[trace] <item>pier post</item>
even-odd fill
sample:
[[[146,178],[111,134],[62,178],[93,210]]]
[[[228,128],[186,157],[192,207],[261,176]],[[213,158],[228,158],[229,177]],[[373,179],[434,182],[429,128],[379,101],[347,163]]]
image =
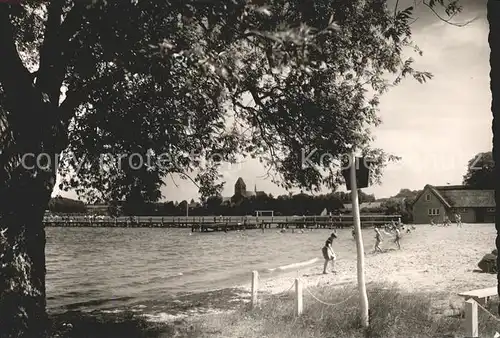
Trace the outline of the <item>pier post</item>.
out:
[[[478,308],[477,303],[472,299],[470,299],[465,302],[465,316],[466,338],[474,338],[479,337],[478,326]]]
[[[295,282],[295,312],[296,316],[301,316],[303,312],[303,294],[302,283],[300,279],[296,277]]]
[[[251,308],[254,309],[257,307],[258,303],[258,271],[252,271],[252,275],[251,294]]]

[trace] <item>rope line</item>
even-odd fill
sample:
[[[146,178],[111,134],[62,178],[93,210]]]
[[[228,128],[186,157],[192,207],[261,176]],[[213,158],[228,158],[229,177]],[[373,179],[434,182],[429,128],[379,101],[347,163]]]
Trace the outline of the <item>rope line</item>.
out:
[[[351,298],[355,296],[355,294],[352,295],[340,302],[332,304],[333,303],[328,303],[323,301],[314,295],[309,289],[310,288],[305,288],[305,289],[315,300],[324,305],[329,306],[335,306],[340,305],[346,302],[351,299]]]
[[[293,282],[291,286],[285,291],[281,292],[284,293],[285,293],[289,291],[295,286],[295,282]]]
[[[291,282],[293,283],[285,290],[274,293],[268,293],[264,292],[259,289],[257,291],[258,298],[260,302],[265,302],[270,300],[270,299],[275,297],[278,298],[283,294],[284,294],[288,292],[295,286],[295,282]],[[259,274],[258,277],[259,285],[263,281],[260,276]]]
[[[302,278],[297,278],[300,279],[304,286],[303,290],[305,290],[313,299],[322,304],[328,306],[335,306],[340,305],[345,303],[356,295],[357,294],[354,294],[341,301],[337,303],[329,303],[324,301],[320,299],[310,291],[305,282]],[[265,297],[267,300],[275,296],[279,297],[282,294],[284,294],[290,291],[295,285],[295,280],[286,290],[273,294],[268,294],[261,292],[258,291],[258,294],[260,294],[261,302]],[[258,275],[258,279],[259,283],[263,281],[260,275]]]
[[[281,291],[281,292],[275,294],[284,293],[285,293],[289,291],[294,287],[295,283],[296,282],[292,282],[291,286],[287,289],[285,291]],[[259,286],[261,281],[262,283],[263,281],[260,276],[259,274],[258,276]]]
[[[499,323],[500,323],[500,318],[499,318],[493,314],[488,310],[480,304],[476,302],[477,306],[487,313],[490,317],[494,319]]]

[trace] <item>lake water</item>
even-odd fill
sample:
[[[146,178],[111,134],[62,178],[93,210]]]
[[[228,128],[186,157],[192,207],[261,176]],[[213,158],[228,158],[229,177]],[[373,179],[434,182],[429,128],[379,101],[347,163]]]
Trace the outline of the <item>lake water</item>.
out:
[[[46,254],[47,258],[47,304],[50,312],[73,310],[89,311],[98,310],[115,311],[125,309],[139,309],[150,312],[175,314],[191,307],[198,307],[215,298],[222,299],[229,294],[221,291],[216,295],[207,293],[212,290],[221,289],[229,290],[232,286],[249,283],[252,269],[262,271],[262,278],[268,278],[279,272],[269,272],[276,268],[321,257],[321,248],[331,231],[317,229],[300,233],[279,233],[276,229],[254,230],[236,232],[192,233],[188,229],[112,228],[47,228]],[[355,257],[355,245],[350,229],[338,231],[339,238],[334,242],[336,252],[342,257]],[[370,248],[373,244],[373,230],[367,230],[365,245]],[[318,271],[322,270],[322,261],[317,261]]]

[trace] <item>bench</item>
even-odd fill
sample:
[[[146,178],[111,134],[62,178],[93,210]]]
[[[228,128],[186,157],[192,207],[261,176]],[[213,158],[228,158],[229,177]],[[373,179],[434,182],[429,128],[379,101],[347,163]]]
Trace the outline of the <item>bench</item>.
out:
[[[471,299],[473,299],[478,303],[483,306],[486,305],[487,302],[490,297],[495,296],[498,294],[497,287],[490,287],[492,288],[487,288],[474,290],[460,293],[458,295],[462,297],[466,300]]]

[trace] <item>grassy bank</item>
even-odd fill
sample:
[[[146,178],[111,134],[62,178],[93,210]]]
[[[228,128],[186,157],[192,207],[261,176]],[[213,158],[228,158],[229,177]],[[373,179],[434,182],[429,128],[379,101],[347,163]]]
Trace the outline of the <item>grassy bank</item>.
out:
[[[409,294],[392,287],[377,285],[368,288],[370,306],[371,326],[369,332],[364,332],[359,322],[357,290],[353,289],[332,289],[326,287],[311,289],[312,293],[324,302],[338,305],[330,306],[319,303],[304,291],[304,314],[299,318],[294,317],[294,301],[291,294],[268,297],[259,309],[251,311],[247,305],[231,313],[204,316],[169,324],[148,323],[143,319],[130,314],[93,316],[77,314],[66,314],[53,320],[54,337],[80,338],[87,337],[99,338],[128,337],[134,338],[151,337],[185,337],[192,338],[219,337],[232,338],[236,337],[255,338],[352,337],[388,338],[393,337],[464,337],[464,316],[461,309],[443,308],[436,309],[433,305],[445,295]],[[500,331],[500,325],[479,309],[479,328],[481,337],[493,337],[495,331]],[[491,302],[488,306],[494,314],[499,302]]]

